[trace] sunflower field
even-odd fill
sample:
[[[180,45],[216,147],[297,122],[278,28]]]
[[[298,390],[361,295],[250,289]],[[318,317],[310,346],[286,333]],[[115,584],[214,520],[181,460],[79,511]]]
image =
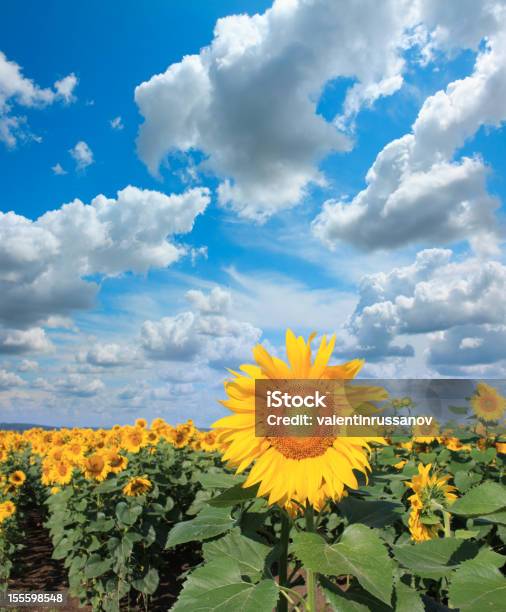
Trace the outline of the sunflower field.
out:
[[[335,345],[324,338],[314,354],[310,342],[288,332],[286,342],[287,362],[271,355],[260,344],[253,349],[255,365],[244,365],[225,382],[226,399],[221,402],[227,414],[208,431],[199,431],[192,421],[173,426],[158,418],[149,424],[143,419],[107,430],[71,429],[0,432],[0,587],[9,588],[30,543],[27,516],[36,511],[52,543],[51,557],[65,568],[67,593],[81,605],[93,610],[160,610],[170,608],[178,612],[261,612],[266,611],[413,612],[455,610],[469,612],[506,609],[506,581],[501,570],[505,562],[506,528],[506,441],[489,433],[488,424],[504,420],[506,401],[491,385],[479,384],[466,409],[469,427],[457,437],[446,434],[400,438],[279,438],[255,436],[255,379],[354,379],[363,364],[358,359],[341,365],[328,365]],[[390,399],[398,409],[409,406],[410,397]],[[171,596],[161,603],[160,591],[165,584]]]

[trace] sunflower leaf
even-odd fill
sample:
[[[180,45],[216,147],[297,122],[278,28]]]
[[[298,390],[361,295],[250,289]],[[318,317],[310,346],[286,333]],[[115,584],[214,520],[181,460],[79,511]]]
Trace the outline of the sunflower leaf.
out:
[[[394,555],[398,561],[412,573],[423,578],[439,579],[444,576],[448,576],[457,567],[459,562],[475,557],[478,551],[479,544],[455,538],[445,538],[410,544],[393,546]]]
[[[463,612],[480,612],[486,609],[499,609],[503,608],[506,595],[506,580],[499,570],[506,560],[506,558],[489,550],[484,550],[472,560],[465,561],[455,572],[451,580],[449,588],[449,602],[452,607],[458,608]]]
[[[217,507],[228,507],[236,505],[248,500],[255,498],[259,487],[259,485],[255,485],[251,487],[245,488],[238,484],[226,490],[222,493],[208,500],[209,505]]]
[[[458,499],[449,507],[449,511],[454,514],[470,516],[475,515],[484,515],[492,513],[502,509],[506,507],[506,487],[494,482],[487,481],[471,489],[462,497]]]
[[[221,538],[204,544],[203,549],[204,558],[206,562],[211,562],[217,558],[228,558],[233,560],[238,564],[241,575],[247,575],[253,580],[258,580],[262,575],[267,557],[271,550],[270,547],[242,535],[238,528],[234,528],[231,532]]]
[[[226,508],[217,508],[206,506],[194,519],[176,524],[169,533],[165,548],[170,548],[180,544],[192,541],[199,541],[206,540],[229,531],[234,526],[234,520],[230,515],[230,511]]]
[[[295,554],[302,562],[307,569],[324,574],[336,576],[347,574],[355,576],[362,587],[383,602],[389,606],[393,587],[393,562],[390,558],[386,547],[384,543],[374,530],[360,524],[354,524],[345,529],[340,542],[332,546],[328,545],[322,537],[313,533],[299,533],[294,535],[292,549]]]
[[[204,612],[211,612],[215,611],[224,612],[257,612],[261,610],[272,610],[276,605],[278,597],[278,588],[274,580],[262,580],[256,584],[242,580],[239,566],[234,559],[223,557],[217,558],[192,572],[186,581],[178,600],[172,610],[176,612],[185,612],[189,610]]]

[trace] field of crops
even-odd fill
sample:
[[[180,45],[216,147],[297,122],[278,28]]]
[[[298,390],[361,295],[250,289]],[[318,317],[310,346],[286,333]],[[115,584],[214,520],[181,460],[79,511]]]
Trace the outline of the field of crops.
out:
[[[469,429],[458,437],[439,436],[408,439],[314,438],[255,438],[252,399],[255,377],[331,378],[354,377],[361,365],[357,360],[337,367],[327,365],[334,346],[324,340],[314,356],[308,342],[287,334],[287,364],[268,354],[262,346],[254,349],[256,365],[242,366],[225,385],[229,415],[220,420],[211,432],[199,431],[191,421],[173,427],[159,418],[149,424],[140,417],[132,426],[116,426],[108,430],[72,429],[0,433],[0,583],[4,589],[13,575],[22,571],[23,550],[30,546],[27,517],[37,511],[51,537],[52,557],[64,566],[70,595],[94,610],[128,609],[237,612],[335,610],[345,612],[381,611],[414,612],[456,609],[468,612],[505,609],[506,581],[501,572],[506,541],[506,489],[504,479],[506,443],[486,433],[487,423],[503,419],[506,402],[492,387],[483,384],[469,403]],[[160,585],[170,584],[169,603],[159,604]],[[392,398],[399,410],[409,406],[410,398]]]

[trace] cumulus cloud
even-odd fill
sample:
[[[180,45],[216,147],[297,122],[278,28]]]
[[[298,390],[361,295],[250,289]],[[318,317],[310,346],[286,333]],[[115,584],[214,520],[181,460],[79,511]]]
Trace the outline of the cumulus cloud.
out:
[[[71,374],[66,378],[58,379],[55,383],[55,387],[63,394],[73,396],[86,398],[95,396],[105,389],[104,383],[99,378],[91,379],[81,374]]]
[[[330,152],[347,150],[351,144],[335,124],[343,125],[365,105],[369,105],[381,96],[390,95],[402,86],[402,48],[405,44],[405,30],[417,18],[409,3],[403,0],[335,2],[331,0],[278,0],[263,14],[230,16],[217,21],[212,43],[197,55],[189,55],[135,88],[135,100],[145,120],[138,137],[138,153],[152,173],[156,174],[163,159],[174,151],[200,150],[207,156],[202,168],[212,171],[222,179],[218,191],[220,203],[230,205],[244,217],[261,220],[300,201],[310,183],[320,183],[325,179],[318,170],[318,162]],[[356,81],[348,91],[343,107],[334,110],[340,121],[327,121],[317,112],[317,103],[326,82],[343,77]]]
[[[389,272],[365,276],[360,285],[360,300],[348,324],[348,330],[353,335],[354,343],[351,348],[372,359],[387,356],[412,356],[414,352],[412,345],[397,346],[394,342],[397,336],[440,332],[444,335],[429,336],[438,340],[448,337],[457,338],[455,345],[459,351],[470,355],[474,351],[482,351],[486,340],[475,331],[481,327],[503,325],[506,321],[506,266],[499,262],[471,258],[461,261],[452,261],[452,251],[439,249],[421,251],[412,265],[396,268]],[[429,357],[430,363],[436,363],[435,357]],[[475,332],[469,331],[470,325]]]
[[[494,212],[499,206],[497,199],[488,194],[486,184],[488,168],[479,156],[454,159],[460,148],[483,126],[498,127],[506,120],[506,111],[502,101],[506,95],[506,12],[496,3],[488,2],[484,9],[497,4],[496,27],[492,27],[483,49],[478,53],[472,75],[449,84],[446,90],[439,91],[424,102],[410,133],[389,143],[379,154],[366,176],[367,187],[351,199],[328,200],[313,223],[314,233],[331,248],[339,241],[350,243],[364,250],[389,249],[413,243],[440,244],[466,240],[479,252],[496,252],[500,234]],[[461,32],[462,44],[476,44],[485,32],[478,26]],[[470,20],[457,18],[457,4],[450,3],[456,20],[445,19],[451,25]],[[475,2],[475,13],[482,4]],[[443,31],[453,32],[448,24]]]
[[[0,304],[0,351],[18,352],[47,349],[50,344],[40,326],[68,325],[68,319],[75,310],[89,308],[93,303],[98,284],[88,278],[92,275],[101,277],[116,276],[128,271],[145,274],[150,268],[162,268],[170,265],[186,254],[187,248],[177,243],[174,237],[191,231],[196,217],[204,211],[210,199],[207,189],[191,189],[179,195],[169,195],[130,186],[117,193],[117,199],[99,195],[88,205],[77,199],[53,211],[49,211],[34,221],[13,213],[0,213],[0,289],[2,297]]]
[[[20,377],[12,372],[7,371],[4,369],[0,369],[0,391],[2,391],[21,386],[25,385],[27,383]]]
[[[114,343],[97,343],[88,349],[81,351],[77,354],[76,358],[79,363],[86,363],[93,366],[108,368],[125,366],[133,362],[138,355],[134,349]]]
[[[53,347],[44,330],[39,327],[34,327],[26,329],[8,329],[0,327],[0,353],[8,354],[12,354],[49,352]]]
[[[165,317],[158,321],[145,321],[141,329],[141,344],[147,356],[152,359],[171,361],[200,361],[213,367],[221,367],[226,360],[228,365],[248,357],[252,346],[260,340],[261,330],[246,322],[233,319],[230,313],[231,297],[229,293],[219,288],[215,288],[208,294],[198,291],[187,292],[187,297],[194,308],[171,317]]]
[[[32,80],[24,76],[21,67],[13,61],[8,60],[5,54],[0,51],[0,139],[6,146],[11,148],[15,146],[19,139],[34,138],[30,133],[25,116],[12,113],[14,109],[23,108],[41,108],[50,105],[59,100],[69,103],[75,100],[73,92],[79,81],[75,75],[71,74],[55,82],[53,88],[41,88]]]
[[[70,155],[74,159],[77,171],[81,171],[89,166],[94,163],[94,159],[92,151],[87,143],[83,141],[78,141],[74,147],[69,150]]]

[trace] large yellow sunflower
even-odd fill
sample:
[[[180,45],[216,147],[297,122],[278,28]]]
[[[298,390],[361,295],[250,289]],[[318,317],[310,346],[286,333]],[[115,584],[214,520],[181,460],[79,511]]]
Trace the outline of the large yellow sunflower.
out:
[[[218,420],[213,426],[219,432],[219,441],[225,448],[223,459],[239,473],[252,465],[244,486],[249,487],[259,483],[258,496],[267,496],[270,504],[276,503],[292,511],[308,503],[318,510],[323,506],[328,498],[339,500],[345,492],[345,486],[356,489],[358,485],[354,470],[366,474],[370,468],[368,460],[369,445],[367,439],[355,437],[255,437],[255,379],[335,379],[342,380],[354,378],[363,364],[363,360],[355,360],[341,365],[329,366],[328,362],[334,349],[335,336],[328,341],[324,336],[313,361],[311,347],[314,334],[306,341],[301,337],[296,337],[290,329],[286,331],[286,348],[288,363],[268,353],[262,345],[257,345],[252,352],[257,365],[241,365],[240,372],[232,372],[234,379],[224,384],[228,399],[220,402],[234,414]]]
[[[499,421],[503,416],[506,409],[506,398],[499,393],[495,388],[485,383],[478,383],[476,386],[476,391],[471,400],[471,405],[477,417],[478,417],[485,421]]]

